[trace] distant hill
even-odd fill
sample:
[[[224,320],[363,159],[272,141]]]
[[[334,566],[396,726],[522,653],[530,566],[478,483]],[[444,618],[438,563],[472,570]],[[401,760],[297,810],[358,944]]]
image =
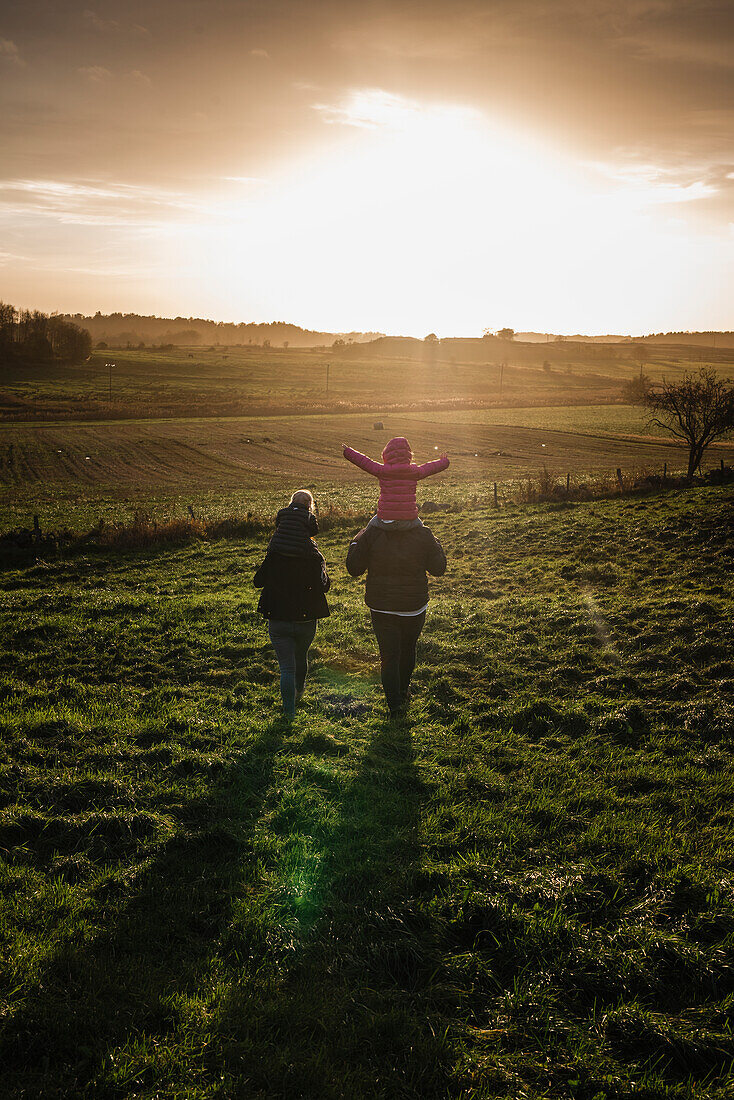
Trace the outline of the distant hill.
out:
[[[555,333],[525,332],[518,332],[514,339],[529,343],[548,343],[556,341],[559,337],[563,340],[578,343],[602,343],[609,344],[625,342],[631,340],[630,336],[613,334],[592,336],[575,334],[576,335],[563,335]]]
[[[273,346],[301,348],[332,344],[336,338],[348,343],[361,343],[374,340],[383,334],[372,332],[331,333],[308,330],[287,322],[253,323],[216,322],[208,319],[185,317],[166,318],[133,314],[113,313],[106,316],[98,312],[93,316],[62,314],[57,316],[88,330],[94,344],[103,341],[112,346],[145,344],[208,345],[263,344],[266,340]]]
[[[674,332],[650,334],[644,337],[647,342],[658,344],[670,344],[696,346],[703,346],[711,348],[717,348],[734,347],[734,331],[705,331],[703,332]]]
[[[633,357],[635,346],[629,339],[624,342],[620,339],[605,345],[596,341],[579,341],[574,338],[555,339],[548,343],[521,339],[503,340],[489,334],[481,338],[448,338],[432,341],[407,337],[384,336],[372,341],[333,349],[332,355],[353,359],[390,358],[420,361],[426,363],[438,362],[449,363],[493,363],[498,365],[504,362],[535,367],[566,365],[572,362],[588,363],[611,361],[637,362]]]
[[[734,332],[724,331],[690,332],[679,331],[678,332],[654,333],[638,336],[612,334],[591,336],[577,334],[560,336],[560,340],[572,343],[590,343],[613,344],[633,342],[644,340],[650,343],[713,347],[734,347]],[[532,343],[542,343],[553,342],[559,339],[559,333],[518,332],[514,338],[518,341]]]

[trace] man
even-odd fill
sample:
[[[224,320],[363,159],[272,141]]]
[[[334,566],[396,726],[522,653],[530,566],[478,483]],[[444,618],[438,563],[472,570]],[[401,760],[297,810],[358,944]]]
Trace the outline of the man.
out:
[[[408,702],[410,682],[416,659],[416,644],[424,626],[428,602],[427,573],[441,577],[446,571],[446,557],[440,544],[429,529],[418,519],[409,521],[373,519],[369,525],[358,533],[350,545],[346,561],[347,571],[355,577],[367,572],[365,601],[371,611],[372,624],[380,651],[382,683],[390,716],[396,718],[402,714]]]

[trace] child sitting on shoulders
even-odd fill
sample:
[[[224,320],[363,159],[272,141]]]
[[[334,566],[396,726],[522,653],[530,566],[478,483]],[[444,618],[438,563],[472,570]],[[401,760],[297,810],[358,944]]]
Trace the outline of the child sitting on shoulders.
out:
[[[314,499],[310,491],[301,489],[294,493],[288,506],[279,510],[276,517],[276,529],[268,544],[268,552],[274,552],[289,557],[308,556],[318,551],[311,538],[318,533],[318,523],[313,513]]]
[[[419,465],[414,463],[412,451],[406,437],[397,437],[389,440],[382,453],[383,463],[376,462],[345,444],[342,449],[344,457],[363,470],[379,479],[380,493],[376,517],[381,521],[418,521],[418,511],[416,497],[417,482],[444,470],[449,466],[448,455],[444,453],[436,460]]]

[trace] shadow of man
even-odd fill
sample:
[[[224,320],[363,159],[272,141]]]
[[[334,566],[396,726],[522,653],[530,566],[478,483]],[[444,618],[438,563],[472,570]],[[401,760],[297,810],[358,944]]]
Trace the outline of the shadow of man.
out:
[[[326,838],[309,891],[292,900],[282,919],[297,926],[296,948],[282,966],[280,980],[256,999],[248,981],[234,984],[217,1020],[224,1063],[242,1085],[233,1089],[232,1096],[267,1095],[271,1097],[445,1097],[449,1052],[436,1016],[432,976],[437,968],[438,949],[431,921],[422,900],[420,818],[426,793],[417,769],[409,724],[387,722],[377,725],[358,772],[342,798],[338,822]]]

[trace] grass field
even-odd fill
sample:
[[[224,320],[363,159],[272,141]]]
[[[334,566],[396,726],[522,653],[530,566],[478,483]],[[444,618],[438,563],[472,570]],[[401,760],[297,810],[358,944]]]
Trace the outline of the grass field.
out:
[[[453,459],[449,471],[420,485],[419,499],[453,503],[490,492],[494,481],[505,487],[546,467],[563,480],[569,472],[577,485],[590,475],[606,474],[613,480],[617,466],[628,475],[643,468],[660,473],[666,463],[670,472],[685,465],[682,451],[663,438],[647,435],[645,414],[629,405],[401,413],[382,418],[383,430],[374,431],[374,415],[350,414],[257,418],[187,419],[30,424],[0,423],[0,530],[30,524],[32,513],[40,513],[44,527],[90,527],[100,519],[120,519],[143,507],[156,515],[184,515],[188,504],[207,517],[258,510],[269,512],[302,483],[316,492],[322,507],[331,503],[367,509],[376,501],[377,481],[352,468],[341,456],[342,440],[377,457],[390,435],[407,434],[420,462],[446,449]],[[733,443],[710,449],[708,465],[734,461]]]
[[[342,564],[349,532],[332,533],[320,542],[333,573],[332,616],[319,628],[308,695],[291,730],[278,723],[274,661],[250,582],[263,543],[220,542],[152,553],[86,554],[4,568],[0,633],[0,834],[3,1096],[379,1098],[562,1097],[724,1100],[732,1095],[734,980],[734,653],[732,585],[734,491],[696,488],[664,497],[440,515],[433,525],[450,558],[449,574],[434,584],[409,722],[396,726],[385,722],[361,585],[347,577]]]
[[[629,350],[558,346],[509,349],[503,376],[475,342],[452,341],[427,358],[393,343],[341,352],[234,349],[104,352],[80,369],[5,376],[0,385],[0,533],[40,515],[42,528],[83,530],[142,511],[154,517],[271,515],[297,486],[310,486],[322,508],[348,509],[319,541],[332,573],[331,616],[319,628],[306,704],[291,729],[279,722],[275,664],[250,580],[267,540],[255,521],[247,537],[189,541],[185,546],[112,551],[81,542],[0,559],[0,1095],[16,1098],[463,1098],[498,1096],[592,1100],[728,1100],[734,1089],[734,818],[733,488],[695,488],[655,496],[520,506],[524,482],[542,473],[615,491],[614,471],[671,473],[685,465],[682,451],[649,431],[642,411],[618,403],[622,382],[640,371]],[[467,508],[430,517],[449,555],[449,575],[435,584],[408,723],[386,722],[362,588],[343,569],[351,509],[370,514],[378,485],[341,459],[342,440],[376,457],[390,435],[407,434],[420,462],[449,451],[451,470],[419,486],[419,498]],[[672,377],[698,365],[699,349],[647,348],[646,374]],[[734,462],[732,442],[709,450],[705,466]],[[494,481],[500,486],[500,509],[488,508]],[[730,348],[716,362],[730,372]]]
[[[623,383],[636,376],[642,368],[652,379],[676,378],[707,363],[725,376],[734,374],[734,349],[704,349],[691,347],[647,346],[642,351],[629,345],[529,344],[474,340],[448,340],[431,349],[419,342],[390,339],[341,349],[188,348],[95,351],[88,362],[76,367],[53,366],[40,369],[3,367],[0,376],[0,418],[26,419],[259,415],[294,412],[376,410],[384,412],[437,407],[457,408],[604,403],[620,401]]]

